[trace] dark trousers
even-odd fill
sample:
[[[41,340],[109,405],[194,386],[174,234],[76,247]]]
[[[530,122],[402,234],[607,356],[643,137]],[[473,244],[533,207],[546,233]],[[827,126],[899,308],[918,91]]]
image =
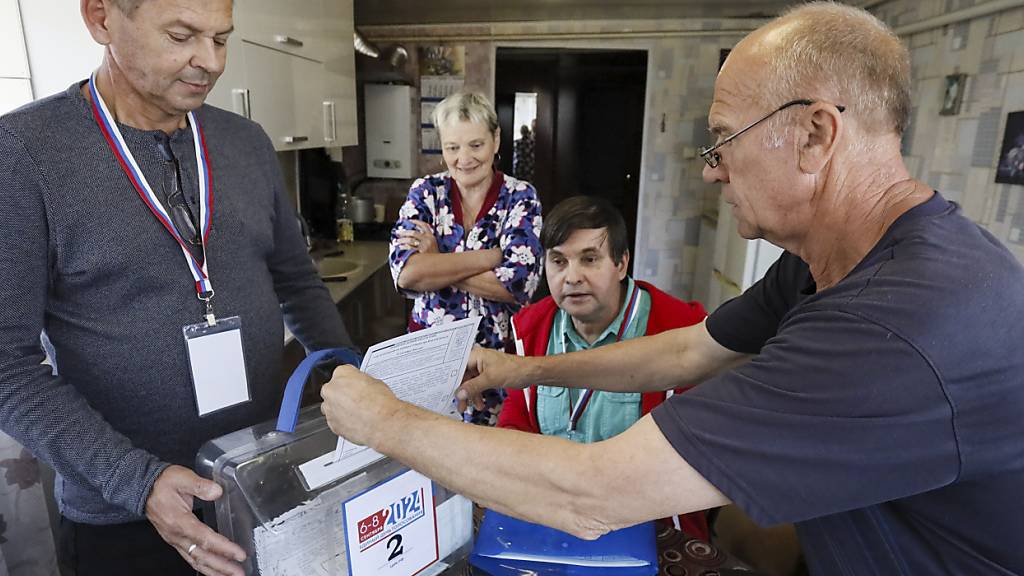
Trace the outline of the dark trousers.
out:
[[[58,555],[63,576],[196,576],[195,572],[176,550],[164,541],[149,521],[110,525],[95,525],[79,523],[60,517]]]

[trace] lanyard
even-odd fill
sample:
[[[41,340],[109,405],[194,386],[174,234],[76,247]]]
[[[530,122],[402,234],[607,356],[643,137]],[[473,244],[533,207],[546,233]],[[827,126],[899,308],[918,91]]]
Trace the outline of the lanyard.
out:
[[[573,433],[576,429],[577,425],[589,403],[594,391],[593,389],[584,389],[581,394],[575,407],[572,405],[571,394],[569,400],[569,411],[570,417],[568,430]],[[621,341],[624,335],[626,330],[635,318],[637,310],[636,305],[639,295],[640,288],[635,284],[616,338],[616,342]],[[563,353],[565,349],[564,339],[563,341]]]
[[[211,303],[214,291],[209,279],[206,256],[201,264],[189,250],[186,243],[176,229],[162,203],[146,179],[96,87],[96,76],[94,72],[89,81],[94,116],[112,152],[140,197],[157,219],[178,243],[194,278],[197,297],[205,303],[205,317],[208,324],[212,326],[216,323]],[[203,132],[194,113],[190,111],[187,116],[193,135],[199,181],[199,218],[201,247],[205,256],[213,205],[212,187],[210,181],[209,162]]]

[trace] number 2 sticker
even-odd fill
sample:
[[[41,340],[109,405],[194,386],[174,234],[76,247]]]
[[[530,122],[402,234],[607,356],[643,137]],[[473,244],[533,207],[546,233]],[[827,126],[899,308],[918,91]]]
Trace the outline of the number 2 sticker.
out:
[[[387,546],[391,553],[388,557],[388,561],[392,561],[403,553],[402,540],[402,534],[396,534],[388,540]]]
[[[407,471],[354,497],[344,503],[345,540],[350,574],[354,576],[412,576],[438,560],[438,542],[432,483],[429,479],[413,471]]]

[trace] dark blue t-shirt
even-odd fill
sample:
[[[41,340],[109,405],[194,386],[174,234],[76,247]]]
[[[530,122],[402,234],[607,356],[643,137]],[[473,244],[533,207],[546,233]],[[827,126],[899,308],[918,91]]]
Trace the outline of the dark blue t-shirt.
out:
[[[707,321],[709,332],[719,343],[735,351],[758,354],[749,362],[657,407],[652,415],[663,433],[685,460],[761,525],[795,522],[812,573],[819,575],[937,575],[1024,574],[1024,350],[1024,267],[996,240],[938,194],[900,217],[859,265],[836,286],[817,292],[807,265],[786,252],[762,280],[743,295],[723,305]]]

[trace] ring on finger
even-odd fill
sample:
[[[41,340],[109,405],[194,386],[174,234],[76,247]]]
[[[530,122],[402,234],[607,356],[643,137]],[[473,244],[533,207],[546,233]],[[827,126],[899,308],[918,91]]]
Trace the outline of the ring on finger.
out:
[[[191,543],[187,550],[187,555],[192,556],[198,546],[196,543]]]

